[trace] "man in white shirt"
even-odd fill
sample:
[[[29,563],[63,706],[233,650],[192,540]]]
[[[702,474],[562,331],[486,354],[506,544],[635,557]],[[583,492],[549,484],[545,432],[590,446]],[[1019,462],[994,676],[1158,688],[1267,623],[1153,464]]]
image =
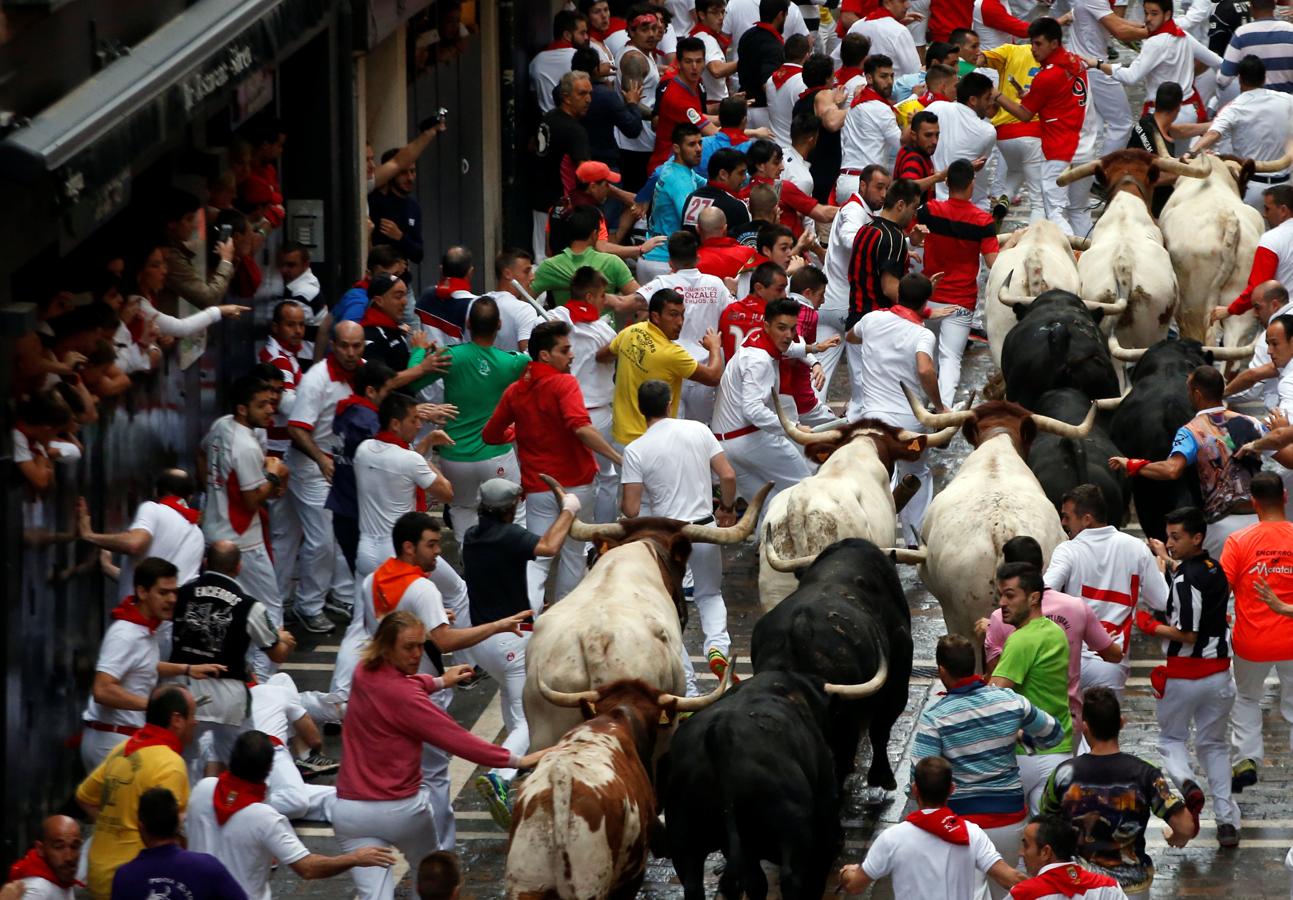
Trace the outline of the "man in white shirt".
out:
[[[1121,696],[1130,670],[1130,632],[1135,608],[1143,596],[1145,605],[1152,609],[1165,609],[1168,597],[1168,586],[1158,561],[1145,543],[1107,524],[1107,509],[1103,495],[1097,487],[1088,484],[1077,486],[1063,496],[1061,506],[1061,524],[1070,539],[1054,548],[1044,579],[1047,588],[1086,600],[1109,633],[1122,643],[1124,654],[1121,664],[1108,663],[1084,647],[1081,670],[1081,689],[1096,686],[1109,687]]]
[[[306,784],[298,767],[292,747],[294,737],[310,748],[310,759],[322,758],[322,737],[315,719],[308,711],[307,705],[319,708],[325,704],[331,707],[323,717],[331,721],[341,721],[331,697],[317,692],[300,692],[288,672],[280,672],[251,687],[251,728],[269,735],[275,751],[271,772],[268,778],[265,802],[288,818],[330,822],[337,791],[333,785]]]
[[[723,25],[726,15],[726,0],[699,0],[693,7],[695,15],[695,25],[690,28],[689,35],[700,39],[705,47],[704,66],[702,81],[707,101],[715,104],[729,97],[728,77],[735,74],[737,62],[728,60],[727,49],[735,45],[735,40],[723,33]],[[678,21],[675,17],[675,27]]]
[[[842,164],[836,186],[836,198],[839,203],[858,191],[859,177],[867,166],[877,164],[890,171],[899,147],[902,131],[898,124],[891,99],[894,75],[893,62],[888,56],[872,54],[865,59],[864,68],[867,85],[855,95],[841,131]]]
[[[83,844],[80,823],[66,815],[52,815],[41,823],[40,838],[35,840],[33,849],[12,865],[9,874],[9,883],[20,883],[22,887],[21,896],[27,900],[75,900],[74,887],[77,883],[77,870]]]
[[[893,896],[909,900],[964,900],[975,896],[981,872],[1007,890],[1024,879],[1024,875],[1005,862],[991,841],[979,826],[956,815],[945,805],[953,787],[951,765],[943,757],[928,757],[915,764],[912,789],[916,810],[904,820],[877,835],[862,863],[844,866],[840,871],[841,888],[849,894],[860,894],[876,880],[888,876],[893,878]]]
[[[657,277],[636,290],[644,306],[658,290],[672,289],[683,297],[684,317],[682,328],[676,341],[702,365],[709,361],[709,351],[701,345],[701,340],[709,330],[718,330],[721,312],[733,299],[722,279],[702,273],[696,268],[699,240],[693,232],[677,231],[667,240],[671,273]],[[686,418],[705,423],[712,418],[716,388],[693,381],[683,381],[680,414]]]
[[[529,66],[529,81],[535,91],[541,116],[556,107],[555,89],[562,76],[571,70],[571,60],[576,49],[587,46],[589,40],[587,19],[580,13],[570,10],[560,10],[553,19],[553,41],[533,57]]]
[[[637,398],[639,409],[647,422],[647,431],[624,449],[622,513],[628,518],[644,515],[661,516],[702,525],[714,524],[723,527],[735,524],[736,474],[711,430],[702,423],[668,417],[672,391],[665,382],[650,379],[639,386]],[[699,613],[704,640],[703,650],[711,671],[721,679],[729,663],[730,637],[727,630],[727,612],[721,590],[722,561],[720,545],[694,543],[688,564],[694,580],[694,600]],[[688,696],[697,694],[693,665],[684,649],[684,663]],[[718,477],[721,493],[717,513],[712,508],[712,476]]]
[[[1266,67],[1258,57],[1250,55],[1241,59],[1237,67],[1241,94],[1220,110],[1206,132],[1183,158],[1188,160],[1222,141],[1228,141],[1231,152],[1242,157],[1257,160],[1282,159],[1293,135],[1293,95],[1265,88]],[[1263,208],[1262,193],[1267,187],[1288,182],[1290,172],[1286,169],[1280,172],[1254,174],[1249,178],[1244,195],[1244,202],[1259,210]]]
[[[1293,185],[1281,184],[1263,189],[1263,215],[1269,227],[1260,237],[1251,263],[1247,286],[1235,299],[1225,306],[1214,307],[1210,315],[1210,321],[1216,321],[1245,312],[1250,307],[1252,295],[1257,286],[1269,280],[1277,280],[1283,285],[1293,284]]]
[[[1149,35],[1147,29],[1124,18],[1114,10],[1126,8],[1111,6],[1108,0],[1073,0],[1073,18],[1069,41],[1069,50],[1078,56],[1099,61],[1107,58],[1109,37],[1125,42],[1145,40]],[[1090,102],[1107,128],[1102,147],[1097,141],[1097,157],[1125,148],[1133,125],[1129,103],[1123,85],[1102,71],[1088,71],[1087,86]]]
[[[179,583],[183,584],[197,576],[205,548],[205,540],[198,524],[200,511],[189,508],[187,499],[196,492],[192,476],[180,469],[165,469],[154,482],[155,500],[143,501],[136,510],[132,523],[126,531],[117,533],[97,533],[93,531],[88,506],[82,497],[78,502],[77,538],[109,551],[125,555],[129,562],[122,567],[121,581],[129,583],[134,560],[149,556],[164,559],[174,564],[179,572]]]
[[[741,37],[750,29],[756,26],[760,20],[759,12],[760,0],[730,0],[722,28],[723,33],[731,38],[733,47],[739,44]],[[808,36],[809,32],[801,11],[795,3],[790,3],[782,32],[783,37],[787,39],[796,35]]]
[[[923,69],[911,32],[904,23],[909,7],[908,0],[883,0],[877,9],[851,26],[849,33],[862,35],[871,41],[871,56],[882,55],[891,58],[895,76],[913,75]],[[872,80],[868,74],[868,84]]]
[[[1019,884],[1017,895],[1035,900],[1127,900],[1127,895],[1112,876],[1087,869],[1078,862],[1078,832],[1066,818],[1056,815],[1041,815],[1032,818],[1023,831],[1020,854],[1031,878]]]
[[[996,147],[997,132],[990,120],[996,109],[993,99],[995,89],[991,79],[978,72],[970,72],[961,79],[956,88],[956,101],[935,101],[926,106],[926,111],[937,116],[940,133],[932,158],[934,170],[945,173],[951,163],[959,159],[969,160],[975,163],[975,169],[979,170]],[[989,207],[990,178],[976,178],[972,202],[986,211]],[[935,183],[935,199],[944,200],[948,199],[948,186],[945,180]]]
[[[574,356],[570,371],[580,386],[591,423],[609,443],[613,441],[612,433],[615,361],[613,352],[608,349],[616,334],[615,329],[603,317],[607,283],[606,277],[590,265],[576,270],[570,285],[570,301],[552,311],[555,317],[568,323],[571,328],[570,339]],[[614,461],[597,454],[598,470],[593,521],[602,523],[615,521],[619,474]]]
[[[534,306],[520,295],[512,281],[517,281],[527,292],[534,278],[534,261],[531,252],[518,248],[508,248],[499,252],[495,259],[496,289],[484,295],[492,297],[498,306],[500,319],[500,328],[495,338],[494,345],[499,350],[525,353],[532,328],[543,320]]]
[[[790,146],[791,141],[790,130],[793,106],[806,89],[802,74],[803,64],[811,51],[811,44],[805,35],[787,37],[784,48],[785,62],[773,72],[764,85],[770,126],[776,141],[784,148]]]
[[[811,469],[798,447],[785,434],[778,416],[771,404],[779,386],[779,364],[786,351],[794,341],[799,305],[789,298],[773,299],[765,306],[763,327],[749,333],[725,368],[719,385],[711,428],[735,470],[740,494],[751,501],[765,482],[773,482],[773,488],[765,499],[764,511],[776,494],[811,475]]]
[[[851,394],[846,416],[851,422],[863,418],[875,418],[897,428],[918,431],[923,430],[912,413],[903,388],[908,388],[930,400],[936,410],[943,408],[938,387],[937,358],[937,337],[924,324],[920,315],[933,291],[928,277],[910,272],[899,281],[897,304],[889,308],[874,310],[862,316],[847,334],[847,343],[861,345],[858,370],[851,372]],[[909,473],[920,479],[920,487],[898,515],[908,546],[917,546],[924,514],[933,496],[933,481],[928,463],[923,455],[915,460],[898,460],[894,466],[893,478],[895,484]]]
[[[357,866],[393,866],[397,856],[387,847],[367,846],[350,853],[330,857],[308,851],[284,815],[264,801],[275,752],[271,737],[260,731],[246,731],[234,743],[228,771],[217,777],[204,778],[194,787],[187,803],[185,821],[188,850],[212,854],[223,864],[251,900],[271,900],[270,880],[276,864],[288,865],[301,879],[312,880],[337,876]]]
[[[1279,405],[1279,391],[1280,373],[1272,362],[1269,346],[1265,340],[1260,340],[1255,343],[1254,351],[1247,369],[1237,375],[1227,383],[1225,397],[1227,404],[1233,406],[1240,403],[1259,402],[1265,409],[1273,409]],[[1252,309],[1264,329],[1278,317],[1293,313],[1293,306],[1286,288],[1278,280],[1269,280],[1258,285],[1252,292]]]
[[[824,269],[827,279],[825,298],[819,310],[818,340],[823,342],[832,337],[844,335],[850,289],[848,276],[854,240],[859,230],[871,221],[875,212],[881,209],[890,184],[889,169],[878,164],[871,164],[861,170],[857,190],[842,203],[832,223],[827,245]],[[824,386],[818,393],[824,403],[835,370],[843,354],[844,346],[841,342],[815,355],[823,368]]]

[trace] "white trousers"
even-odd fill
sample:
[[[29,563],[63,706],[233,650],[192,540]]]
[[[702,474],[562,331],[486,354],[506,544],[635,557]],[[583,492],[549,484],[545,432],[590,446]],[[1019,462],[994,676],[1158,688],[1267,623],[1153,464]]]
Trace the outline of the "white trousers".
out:
[[[567,539],[561,549],[555,588],[554,601],[559,601],[578,585],[587,569],[587,543]],[[558,518],[561,508],[554,494],[550,492],[527,494],[527,530],[542,537]],[[546,597],[547,583],[553,557],[541,557],[527,564],[528,587],[531,606],[537,616],[542,609]],[[565,491],[578,497],[581,503],[580,521],[589,522],[593,514],[596,486],[596,481],[575,487],[563,486]]]
[[[452,851],[456,843],[456,821],[450,791],[451,785],[448,773],[450,758],[447,752],[428,744],[424,744],[421,764],[423,790],[427,791],[431,804],[436,833],[436,850]]]
[[[1084,653],[1080,664],[1080,691],[1085,692],[1088,688],[1098,686],[1111,688],[1121,701],[1130,670],[1130,647],[1127,647],[1122,663],[1111,663]]]
[[[94,771],[117,745],[127,740],[128,736],[113,732],[106,732],[83,727],[81,736],[80,753],[82,761],[87,773]]]
[[[1274,668],[1279,681],[1279,708],[1281,716],[1290,724],[1290,747],[1293,748],[1293,661],[1255,662],[1236,656],[1233,660],[1233,670],[1236,693],[1231,714],[1232,742],[1237,759],[1253,759],[1260,767],[1264,758],[1261,704],[1266,676]]]
[[[598,474],[595,479],[596,497],[592,513],[593,521],[600,523],[614,522],[618,517],[618,497],[620,474],[614,462],[601,454],[595,454],[598,465]],[[614,444],[612,433],[613,411],[610,405],[588,409],[591,423],[601,434],[608,443]],[[684,383],[683,397],[686,398],[686,386],[694,383],[689,381]]]
[[[1044,160],[1042,166],[1042,196],[1044,217],[1056,224],[1067,234],[1085,235],[1091,225],[1090,209],[1091,201],[1089,191],[1094,178],[1083,178],[1065,187],[1056,185],[1056,179],[1071,163],[1059,160]],[[1074,164],[1081,162],[1075,159]]]
[[[824,404],[835,372],[843,357],[845,345],[844,337],[846,313],[845,309],[829,309],[822,308],[818,310],[819,316],[817,338],[819,343],[838,335],[841,339],[837,345],[814,355],[823,368],[824,382],[822,389],[817,392],[819,398]]]
[[[1231,514],[1215,522],[1208,523],[1207,530],[1203,544],[1204,549],[1212,559],[1219,560],[1226,540],[1233,533],[1254,524],[1258,521],[1256,514]]]
[[[903,477],[910,473],[920,480],[920,487],[898,514],[898,518],[907,547],[919,547],[924,516],[933,498],[934,488],[932,473],[924,453],[920,458],[913,460],[896,460],[890,487],[896,487]]]
[[[277,563],[275,567],[279,598],[289,598],[293,596],[297,574],[297,561],[303,537],[300,521],[297,517],[292,499],[286,494],[279,498],[270,500],[268,505],[273,549]]]
[[[284,609],[283,596],[279,593],[274,564],[265,545],[261,544],[257,547],[241,550],[241,566],[236,580],[240,588],[263,603],[276,629],[282,626]],[[276,671],[277,667],[260,648],[253,648],[247,653],[258,681],[264,681]]]
[[[515,755],[522,756],[528,752],[530,740],[529,731],[522,704],[522,695],[526,678],[525,665],[525,650],[531,635],[526,633],[519,636],[507,633],[492,636],[473,648],[476,661],[499,685],[501,708],[506,736],[502,745]],[[508,781],[515,777],[516,769],[500,768],[491,771]]]
[[[415,795],[404,799],[387,801],[361,801],[337,799],[333,812],[333,828],[342,850],[348,853],[367,846],[397,847],[414,869],[427,855],[438,849],[436,825],[429,791],[424,787]],[[361,900],[393,900],[395,889],[394,868],[368,867],[354,867],[351,873]]]
[[[955,312],[943,318],[926,320],[926,327],[938,336],[938,383],[942,404],[951,408],[960,378],[964,353],[973,321],[973,311],[954,304],[929,302],[929,306],[934,310],[951,307]]]
[[[1102,119],[1106,129],[1104,143],[1100,152],[1102,156],[1118,150],[1125,149],[1133,126],[1131,111],[1126,92],[1121,83],[1097,70],[1088,70],[1088,103],[1092,104]]]
[[[727,628],[727,612],[721,589],[722,563],[720,545],[704,543],[693,544],[689,561],[689,567],[693,576],[693,597],[704,637],[702,655],[707,656],[711,649],[717,650],[725,656],[729,655],[731,640]]]
[[[1163,770],[1183,792],[1185,781],[1197,781],[1191,768],[1187,744],[1193,723],[1196,754],[1205,773],[1216,821],[1240,827],[1240,811],[1231,796],[1231,767],[1227,743],[1227,729],[1235,696],[1235,686],[1230,670],[1197,679],[1169,678],[1156,710],[1160,731],[1158,744]]]
[[[860,176],[853,174],[840,174],[837,179],[835,191],[835,201],[836,205],[842,205],[856,192],[860,182]]]
[[[739,495],[750,501],[765,482],[773,482],[773,488],[765,499],[760,516],[760,526],[773,498],[782,491],[794,485],[811,474],[811,469],[799,446],[793,443],[783,434],[758,431],[723,441],[721,445],[735,471]]]
[[[1044,160],[1041,150],[1040,137],[1021,137],[997,141],[997,147],[1005,164],[1001,168],[1001,191],[1012,199],[1018,194],[1021,184],[1026,186],[1030,202],[1029,224],[1039,221],[1044,217],[1042,194],[1042,164]]]
[[[703,423],[708,427],[712,420],[717,388],[686,379],[681,386],[681,400],[679,410],[679,417]]]
[[[506,453],[486,460],[472,461],[457,461],[439,458],[439,467],[453,487],[453,499],[449,506],[454,532],[461,544],[466,532],[478,522],[479,489],[482,483],[494,478],[504,478],[519,485],[521,479],[519,465],[513,449],[509,449]],[[515,523],[523,527],[525,523],[525,504],[523,498],[518,504]]]
[[[1052,772],[1063,762],[1071,758],[1071,753],[1050,753],[1029,755],[1017,754],[1016,759],[1019,767],[1021,780],[1030,815],[1039,814],[1041,797]]]
[[[290,479],[288,493],[303,534],[297,561],[299,575],[294,607],[303,618],[322,614],[325,598],[330,589],[342,602],[354,602],[354,581],[334,536],[331,511],[325,508],[329,485],[321,476]]]
[[[544,211],[532,210],[532,248],[534,255],[534,262],[536,266],[546,258],[548,213]]]
[[[336,799],[336,788],[329,785],[309,785],[305,783],[286,746],[276,746],[270,775],[268,781],[267,803],[290,820],[307,819],[313,821],[331,822]]]
[[[1024,815],[1018,822],[995,828],[984,828],[985,835],[990,839],[1004,861],[1012,867],[1019,868],[1022,834],[1027,825],[1028,817]],[[975,872],[978,885],[975,895],[975,900],[1000,900],[1008,896],[1008,891],[989,878],[982,872]]]

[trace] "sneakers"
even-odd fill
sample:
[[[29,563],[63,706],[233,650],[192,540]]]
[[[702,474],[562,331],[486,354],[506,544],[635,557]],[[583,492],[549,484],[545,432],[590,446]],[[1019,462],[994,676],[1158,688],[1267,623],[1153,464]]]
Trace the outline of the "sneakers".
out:
[[[478,792],[488,805],[491,816],[496,824],[505,831],[510,831],[512,822],[511,803],[509,795],[509,784],[495,773],[487,773],[477,777],[475,784]]]
[[[1256,761],[1251,759],[1242,759],[1232,767],[1232,793],[1242,793],[1244,788],[1254,786],[1258,781]]]
[[[333,595],[329,594],[325,601],[324,607],[325,611],[330,611],[342,617],[347,621],[351,620],[353,613],[353,606],[340,600],[336,599]]]
[[[304,777],[310,778],[337,773],[340,765],[339,761],[327,756],[320,751],[315,749],[305,758],[296,760],[296,765]]]
[[[729,665],[728,657],[715,648],[711,648],[708,652],[707,656],[708,660],[708,665],[712,673],[721,681],[724,677]],[[733,671],[732,680],[733,685],[739,681],[739,679]]]
[[[1235,826],[1227,823],[1217,824],[1217,838],[1219,846],[1223,848],[1234,848],[1239,846],[1240,841],[1238,831]]]
[[[334,623],[325,615],[321,613],[313,616],[299,616],[301,624],[306,630],[313,633],[322,634],[331,633],[334,629]]]

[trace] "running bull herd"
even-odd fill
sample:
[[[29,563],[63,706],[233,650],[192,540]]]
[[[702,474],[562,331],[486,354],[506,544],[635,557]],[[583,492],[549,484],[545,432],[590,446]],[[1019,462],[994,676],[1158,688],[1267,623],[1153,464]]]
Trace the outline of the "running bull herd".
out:
[[[1046,557],[1064,537],[1056,510],[1063,492],[1083,482],[1099,485],[1118,524],[1126,521],[1132,500],[1145,534],[1162,537],[1164,514],[1197,496],[1197,483],[1129,480],[1106,465],[1110,455],[1165,459],[1176,429],[1192,416],[1185,378],[1196,365],[1246,360],[1258,325],[1252,314],[1230,317],[1209,346],[1208,311],[1241,291],[1263,223],[1240,198],[1252,173],[1282,170],[1291,162],[1204,157],[1190,163],[1129,149],[1068,170],[1063,181],[1094,176],[1109,199],[1088,241],[1067,236],[1045,220],[1007,236],[987,282],[985,323],[992,355],[1001,372],[1005,398],[934,415],[909,391],[911,410],[926,432],[905,431],[868,418],[801,431],[783,417],[785,431],[818,466],[816,473],[774,497],[759,525],[767,484],[735,525],[723,528],[645,517],[594,526],[575,521],[570,538],[595,543],[601,558],[579,586],[537,622],[527,656],[525,707],[534,749],[556,746],[518,787],[506,864],[506,893],[513,898],[631,897],[642,885],[649,853],[671,858],[689,900],[704,897],[704,862],[712,851],[724,854],[720,894],[761,898],[768,892],[761,859],[779,866],[780,893],[787,898],[820,898],[841,843],[840,803],[864,730],[873,749],[866,785],[891,792],[897,787],[887,750],[891,729],[907,705],[913,650],[910,614],[895,564],[919,564],[921,579],[940,603],[948,631],[973,637],[973,623],[994,607],[994,576],[1003,543],[1019,534],[1034,536]],[[710,695],[685,698],[682,579],[693,542],[735,544],[752,536],[759,526],[759,594],[764,613],[754,629],[750,654],[755,675],[732,686],[732,671]],[[895,463],[947,445],[959,430],[973,450],[924,514],[920,548],[891,548],[903,492],[890,487]],[[1176,182],[1157,222],[1150,213],[1154,188]]]

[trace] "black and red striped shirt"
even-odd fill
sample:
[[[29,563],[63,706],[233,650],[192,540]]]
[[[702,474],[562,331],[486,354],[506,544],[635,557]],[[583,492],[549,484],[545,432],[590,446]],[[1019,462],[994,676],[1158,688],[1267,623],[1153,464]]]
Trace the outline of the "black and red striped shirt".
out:
[[[934,168],[931,157],[916,148],[902,145],[896,156],[893,174],[894,181],[904,178],[915,180],[926,178],[934,174]],[[926,203],[933,199],[934,193],[932,185],[922,193],[921,203]]]
[[[908,267],[908,253],[905,234],[899,227],[880,215],[859,230],[854,240],[849,266],[849,310],[846,323],[850,329],[866,312],[891,307],[892,301],[884,295],[882,288],[882,275],[887,274],[900,279],[906,274]]]

